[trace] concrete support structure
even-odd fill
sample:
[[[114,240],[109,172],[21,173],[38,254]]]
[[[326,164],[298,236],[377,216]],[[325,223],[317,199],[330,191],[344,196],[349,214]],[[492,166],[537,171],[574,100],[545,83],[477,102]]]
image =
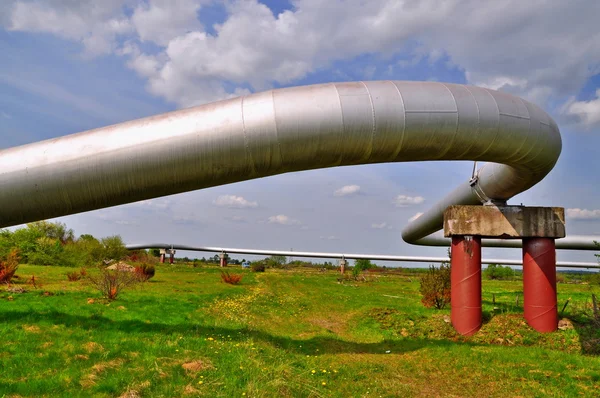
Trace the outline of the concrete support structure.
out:
[[[219,254],[220,262],[220,267],[227,267],[228,263],[227,262],[227,254],[223,252]]]
[[[347,260],[345,258],[341,258],[339,262],[340,269],[340,273],[343,274],[345,273],[345,269],[347,265]]]
[[[471,335],[481,328],[481,238],[523,239],[523,249],[524,317],[530,326],[540,332],[550,332],[556,330],[558,323],[556,289],[556,264],[555,239],[565,237],[564,208],[509,206],[490,206],[449,206],[444,213],[444,235],[452,238],[451,278],[452,288],[451,296],[452,316],[452,324],[460,334]]]
[[[469,336],[477,332],[482,327],[481,286],[481,238],[476,236],[468,236],[456,235],[452,236],[451,257],[451,318],[452,324],[456,331],[462,335]]]
[[[160,256],[159,260],[161,264],[163,264],[165,263],[166,249],[160,249]]]
[[[176,251],[175,249],[169,249],[168,251],[170,255],[169,259],[169,263],[172,264],[174,263],[174,258]]]
[[[557,330],[558,321],[556,279],[556,259],[554,238],[525,238],[523,242],[523,273],[524,295],[524,316],[528,324],[536,330],[543,333]]]

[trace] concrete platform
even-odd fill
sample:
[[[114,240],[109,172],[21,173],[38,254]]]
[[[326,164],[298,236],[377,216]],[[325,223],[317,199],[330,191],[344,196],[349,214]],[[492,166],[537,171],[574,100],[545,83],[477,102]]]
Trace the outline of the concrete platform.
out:
[[[557,207],[495,206],[449,206],[444,213],[444,236],[449,237],[456,235],[468,235],[486,238],[517,239],[538,237],[543,238],[562,238],[566,236],[564,208]]]

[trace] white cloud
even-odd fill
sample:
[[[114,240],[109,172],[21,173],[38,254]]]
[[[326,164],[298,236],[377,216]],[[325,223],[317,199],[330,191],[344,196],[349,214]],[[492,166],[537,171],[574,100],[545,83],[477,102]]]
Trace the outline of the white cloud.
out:
[[[477,0],[419,1],[378,0],[295,0],[293,9],[274,15],[267,6],[255,0],[224,1],[227,15],[224,21],[215,27],[215,35],[207,33],[196,17],[207,0],[4,0],[0,13],[0,21],[8,30],[48,33],[83,44],[86,53],[94,55],[118,52],[125,42],[150,42],[158,47],[150,53],[128,52],[128,65],[148,80],[148,88],[151,93],[185,106],[246,93],[248,85],[255,90],[292,83],[317,70],[326,68],[336,61],[347,60],[366,53],[388,56],[412,48],[403,61],[408,66],[413,61],[446,62],[464,72],[469,83],[503,89],[541,102],[551,95],[566,96],[575,94],[589,77],[597,73],[600,60],[600,31],[596,29],[600,2],[585,0],[558,2],[552,0],[487,2],[482,8]],[[374,68],[364,67],[366,77],[373,73]]]
[[[571,219],[578,220],[593,220],[600,219],[600,209],[596,209],[592,210],[576,208],[567,208],[566,211],[566,216]]]
[[[217,206],[232,208],[254,208],[258,207],[258,203],[255,201],[249,201],[242,196],[230,195],[222,195],[218,197],[212,202]]]
[[[301,223],[299,220],[291,218],[286,215],[279,214],[281,215],[271,216],[268,219],[268,223],[272,224],[289,225],[301,225]]]
[[[421,204],[426,200],[424,198],[420,196],[416,196],[398,195],[394,200],[395,205],[398,207],[404,207]]]
[[[415,221],[417,219],[423,215],[425,213],[419,212],[417,213],[410,218],[409,219],[408,221],[411,222]]]
[[[158,198],[160,199],[155,199],[143,200],[130,205],[141,208],[153,209],[164,210],[170,208],[172,204],[172,199]]]
[[[339,240],[339,237],[332,235],[328,235],[330,236],[321,236],[318,238],[325,240]]]
[[[582,123],[584,127],[588,129],[596,127],[600,127],[600,88],[596,92],[596,97],[588,101],[578,101],[570,100],[563,108],[563,113],[576,118]]]
[[[8,30],[47,33],[63,38],[79,42],[83,45],[86,54],[92,56],[112,53],[117,47],[117,37],[134,32],[130,21],[123,11],[125,5],[134,1],[122,0],[82,0],[78,1],[66,0],[48,0],[44,2],[27,0],[13,1],[9,0],[9,4],[2,4],[8,11],[9,17],[4,16]]]
[[[372,229],[392,229],[393,227],[386,222],[381,222],[383,223],[372,223],[371,226]]]
[[[346,185],[339,189],[338,189],[334,192],[334,196],[345,196],[354,195],[359,193],[361,188],[357,185]]]
[[[197,18],[197,14],[201,7],[202,3],[207,3],[207,0],[151,0],[147,2],[140,2],[136,7],[131,18],[131,20],[138,34],[141,41],[147,41],[155,43],[162,46],[166,46],[173,39],[185,34],[190,31],[199,30],[204,29]]]

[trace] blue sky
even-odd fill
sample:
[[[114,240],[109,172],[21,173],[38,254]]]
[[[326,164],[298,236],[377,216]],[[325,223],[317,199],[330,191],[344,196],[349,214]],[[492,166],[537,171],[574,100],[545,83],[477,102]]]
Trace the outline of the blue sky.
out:
[[[600,234],[599,178],[600,162],[600,29],[597,25],[600,3],[593,0],[522,2],[518,0],[492,1],[456,0],[439,1],[359,0],[222,1],[210,0],[4,0],[0,13],[0,149],[28,143],[243,94],[274,88],[334,81],[391,79],[400,80],[431,80],[479,85],[510,92],[539,104],[553,116],[561,128],[564,150],[556,167],[544,181],[511,201],[528,205],[562,206],[568,209],[568,234]],[[432,162],[374,165],[302,172],[235,184],[61,218],[79,234],[120,234],[127,242],[164,241],[215,246],[442,256],[445,249],[407,246],[399,233],[410,217],[421,212],[470,175],[472,162]],[[592,261],[592,253],[561,252],[558,259]],[[487,250],[487,257],[519,258],[519,250]],[[398,195],[411,198],[407,205],[397,206]]]

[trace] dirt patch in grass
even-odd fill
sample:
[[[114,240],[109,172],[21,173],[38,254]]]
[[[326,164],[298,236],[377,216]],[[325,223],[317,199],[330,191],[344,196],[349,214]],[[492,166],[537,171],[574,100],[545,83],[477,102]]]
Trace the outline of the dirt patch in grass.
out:
[[[41,331],[39,327],[35,325],[24,325],[22,326],[23,330],[24,330],[29,333],[40,333],[40,331]]]
[[[189,384],[184,388],[183,393],[185,395],[192,395],[197,394],[200,392],[190,384]]]
[[[102,362],[96,364],[91,367],[91,372],[84,376],[80,381],[80,385],[84,388],[89,388],[96,384],[96,381],[102,373],[103,373],[108,369],[117,369],[125,362],[121,359],[115,359],[110,361]]]
[[[200,359],[189,362],[187,362],[181,365],[182,367],[188,375],[194,375],[204,370],[213,369],[212,363],[207,359]]]
[[[102,352],[104,351],[104,347],[101,345],[95,342],[89,342],[85,344],[84,343],[83,348],[89,353],[98,352]]]

